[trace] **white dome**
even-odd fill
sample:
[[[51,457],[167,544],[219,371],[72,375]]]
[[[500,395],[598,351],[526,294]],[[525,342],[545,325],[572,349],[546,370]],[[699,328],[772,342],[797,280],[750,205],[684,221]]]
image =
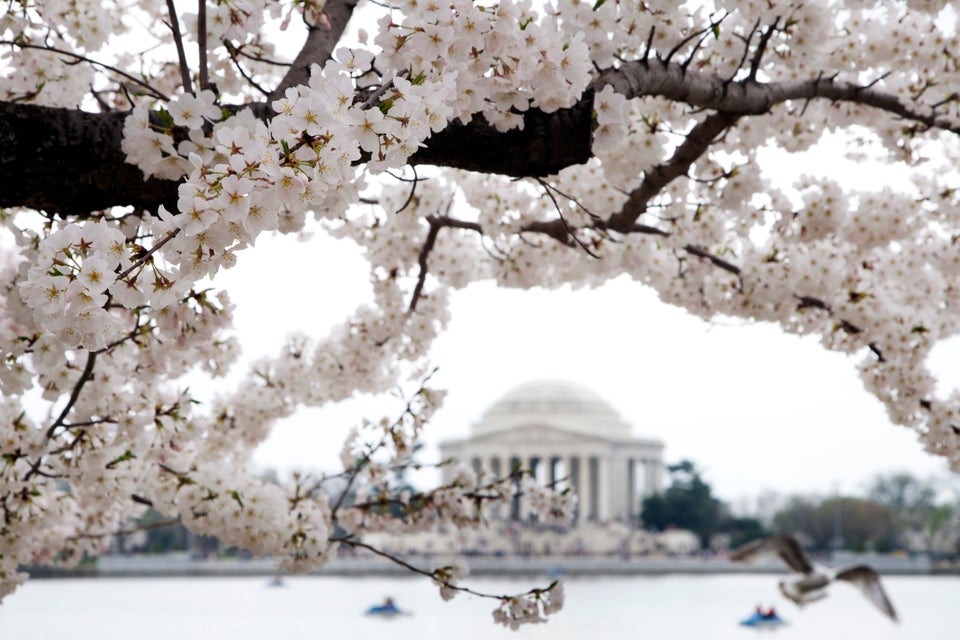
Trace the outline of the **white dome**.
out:
[[[540,380],[522,384],[509,391],[489,408],[478,423],[473,426],[474,436],[520,426],[548,423],[572,431],[594,436],[610,438],[625,438],[630,436],[630,428],[607,402],[593,391],[579,384],[557,380]]]

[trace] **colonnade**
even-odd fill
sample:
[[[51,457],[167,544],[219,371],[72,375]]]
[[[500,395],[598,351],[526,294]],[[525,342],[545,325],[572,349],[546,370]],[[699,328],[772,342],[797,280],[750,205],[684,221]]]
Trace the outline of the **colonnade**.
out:
[[[570,488],[578,497],[576,516],[578,520],[598,521],[615,520],[632,520],[638,517],[642,498],[660,491],[662,486],[662,463],[659,456],[644,451],[614,450],[610,453],[584,454],[547,453],[535,455],[524,455],[508,452],[492,455],[472,457],[471,464],[477,472],[483,471],[495,478],[506,477],[518,469],[529,469],[540,485],[561,489]],[[496,516],[523,521],[528,515],[524,502],[516,496],[506,513],[502,508]]]

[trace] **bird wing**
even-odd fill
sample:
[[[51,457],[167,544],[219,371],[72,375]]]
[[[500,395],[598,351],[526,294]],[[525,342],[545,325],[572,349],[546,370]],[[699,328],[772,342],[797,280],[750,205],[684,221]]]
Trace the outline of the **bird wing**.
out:
[[[866,565],[857,565],[839,570],[835,575],[835,579],[847,581],[857,586],[872,603],[895,622],[899,621],[897,615],[881,584],[879,575],[874,569]]]
[[[775,555],[779,557],[794,571],[806,574],[812,572],[814,568],[798,541],[794,537],[787,535],[779,535],[749,542],[730,552],[730,559],[736,561],[748,561],[762,555]]]

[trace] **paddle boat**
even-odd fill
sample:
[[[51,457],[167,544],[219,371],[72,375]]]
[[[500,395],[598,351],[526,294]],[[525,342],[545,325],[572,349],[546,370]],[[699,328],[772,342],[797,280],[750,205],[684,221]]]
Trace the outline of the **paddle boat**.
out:
[[[758,609],[751,616],[746,619],[741,621],[739,625],[757,628],[777,628],[788,624],[772,609],[765,612]]]
[[[367,615],[388,618],[409,615],[409,612],[399,609],[391,598],[386,598],[382,604],[372,606],[367,609],[365,613]]]

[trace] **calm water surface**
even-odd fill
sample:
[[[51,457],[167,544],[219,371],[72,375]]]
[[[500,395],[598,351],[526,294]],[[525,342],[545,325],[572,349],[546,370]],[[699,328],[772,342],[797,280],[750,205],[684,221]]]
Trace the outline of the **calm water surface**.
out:
[[[960,637],[960,577],[888,577],[883,580],[903,622],[893,625],[848,584],[833,585],[830,597],[801,611],[778,596],[775,576],[752,575],[680,576],[566,579],[567,606],[546,624],[524,627],[516,633],[493,624],[490,614],[495,601],[464,595],[444,603],[428,581],[417,579],[310,577],[289,578],[284,587],[269,587],[264,578],[194,578],[34,580],[0,605],[0,640],[228,640],[378,638],[397,640],[491,640],[510,638],[562,640],[685,639],[843,640],[876,639],[955,640]],[[754,630],[736,624],[758,604],[773,605],[790,624],[777,630]],[[388,620],[366,617],[362,611],[389,595],[413,615]],[[536,581],[498,581],[476,578],[471,584],[481,590],[507,593],[537,585]]]

